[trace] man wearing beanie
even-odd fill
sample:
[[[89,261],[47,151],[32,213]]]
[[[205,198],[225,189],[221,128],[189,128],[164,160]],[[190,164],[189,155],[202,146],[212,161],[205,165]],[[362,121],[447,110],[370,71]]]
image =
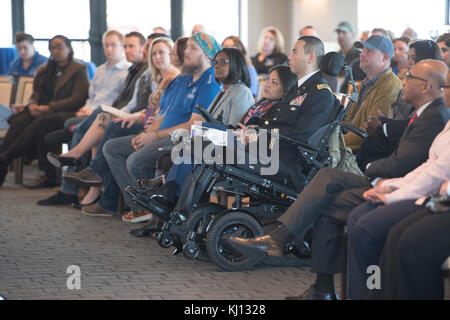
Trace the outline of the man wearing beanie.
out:
[[[176,78],[171,82],[161,98],[161,104],[157,119],[143,132],[139,134],[112,139],[104,145],[103,152],[109,167],[109,174],[101,181],[83,181],[80,176],[80,184],[88,185],[92,183],[103,183],[103,194],[107,193],[109,199],[114,199],[111,194],[119,195],[119,189],[123,193],[126,204],[133,211],[140,210],[124,190],[128,185],[138,188],[137,179],[153,179],[156,168],[156,159],[165,153],[170,153],[170,148],[166,147],[172,145],[170,134],[173,130],[183,128],[189,130],[192,123],[203,120],[195,106],[209,106],[220,90],[220,86],[216,82],[211,62],[215,55],[221,48],[214,38],[204,33],[198,33],[190,37],[186,47],[182,75]],[[93,205],[81,208],[84,215],[98,216],[110,216],[117,213],[117,201],[103,201],[103,195],[98,203]]]

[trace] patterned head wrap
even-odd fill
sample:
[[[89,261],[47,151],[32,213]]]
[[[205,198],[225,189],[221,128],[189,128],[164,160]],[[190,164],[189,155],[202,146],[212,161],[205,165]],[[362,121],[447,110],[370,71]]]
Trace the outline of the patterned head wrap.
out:
[[[200,32],[198,32],[191,36],[191,40],[195,41],[210,60],[213,60],[215,56],[221,49],[221,47],[213,37],[207,34]]]

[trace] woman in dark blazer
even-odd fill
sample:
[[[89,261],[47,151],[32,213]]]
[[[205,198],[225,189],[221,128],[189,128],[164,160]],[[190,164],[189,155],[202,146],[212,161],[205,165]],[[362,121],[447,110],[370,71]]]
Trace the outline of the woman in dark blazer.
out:
[[[25,155],[38,158],[39,169],[45,172],[45,176],[27,187],[35,188],[56,186],[57,182],[55,168],[46,160],[46,154],[51,151],[43,139],[48,132],[64,128],[64,121],[73,116],[78,109],[83,106],[88,96],[88,89],[89,85],[86,67],[84,64],[74,61],[70,40],[63,36],[57,35],[50,40],[49,45],[51,56],[48,62],[39,68],[36,74],[33,85],[33,93],[28,104],[23,111],[11,116],[9,120],[10,127],[4,139],[0,157],[0,186],[2,185],[6,176],[9,163],[15,158]]]

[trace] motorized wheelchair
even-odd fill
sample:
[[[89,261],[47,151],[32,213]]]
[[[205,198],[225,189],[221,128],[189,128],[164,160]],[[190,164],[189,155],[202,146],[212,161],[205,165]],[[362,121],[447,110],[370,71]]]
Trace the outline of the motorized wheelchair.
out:
[[[170,213],[159,206],[152,205],[153,200],[141,192],[130,187],[126,189],[136,203],[163,218],[165,222],[156,238],[160,246],[167,248],[172,246],[176,248],[173,254],[183,253],[189,259],[203,259],[208,258],[224,270],[231,271],[238,271],[250,269],[257,264],[256,260],[238,253],[228,245],[227,240],[233,236],[253,238],[263,235],[266,228],[273,226],[279,216],[285,212],[301,191],[311,180],[319,169],[330,165],[332,161],[328,151],[328,142],[330,137],[341,124],[345,117],[347,110],[336,97],[333,114],[326,125],[322,127],[308,140],[307,144],[282,136],[279,139],[297,149],[301,157],[298,173],[302,183],[301,188],[272,180],[269,176],[263,176],[244,170],[237,165],[210,163],[197,164],[184,185],[175,207]],[[307,265],[310,247],[309,240],[299,244],[294,241],[288,244],[286,250],[289,254],[285,261],[285,265]],[[208,200],[212,191],[220,191],[236,198],[231,209]],[[326,60],[329,65],[322,64],[322,70],[335,76],[343,65],[343,56],[334,54]],[[199,108],[206,122],[216,122],[204,109]],[[356,92],[350,99],[351,103],[357,100]]]

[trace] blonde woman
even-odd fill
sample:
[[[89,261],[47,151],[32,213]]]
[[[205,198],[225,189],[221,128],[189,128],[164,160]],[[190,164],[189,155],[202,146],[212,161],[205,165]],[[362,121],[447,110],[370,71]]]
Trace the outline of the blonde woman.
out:
[[[262,30],[260,36],[258,46],[258,54],[251,59],[253,64],[257,70],[258,74],[268,74],[269,70],[274,66],[286,62],[287,57],[284,53],[284,38],[281,32],[277,28],[273,27],[267,27]]]

